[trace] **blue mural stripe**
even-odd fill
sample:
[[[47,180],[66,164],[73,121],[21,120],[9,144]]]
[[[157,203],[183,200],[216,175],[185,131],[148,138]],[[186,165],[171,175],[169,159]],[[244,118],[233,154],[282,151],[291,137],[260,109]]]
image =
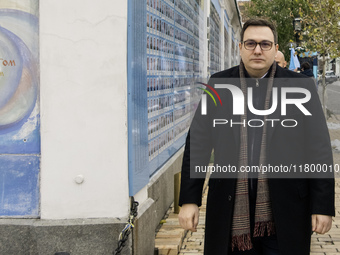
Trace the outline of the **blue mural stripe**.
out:
[[[40,156],[34,156],[26,155],[28,156],[16,155],[0,155],[0,215],[7,216],[18,216],[31,217],[35,218],[39,216],[39,183],[40,161]]]

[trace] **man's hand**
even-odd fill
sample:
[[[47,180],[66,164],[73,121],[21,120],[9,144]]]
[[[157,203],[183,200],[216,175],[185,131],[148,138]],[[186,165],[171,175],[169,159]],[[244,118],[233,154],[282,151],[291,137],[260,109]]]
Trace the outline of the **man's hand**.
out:
[[[312,217],[312,231],[313,231],[319,234],[324,234],[328,232],[331,229],[332,225],[332,217],[327,215],[321,215],[313,214]]]
[[[196,228],[198,224],[199,214],[199,209],[197,205],[195,204],[184,204],[181,209],[178,218],[179,218],[179,222],[182,228],[186,229],[187,230],[191,230],[192,232],[196,232],[197,230]]]

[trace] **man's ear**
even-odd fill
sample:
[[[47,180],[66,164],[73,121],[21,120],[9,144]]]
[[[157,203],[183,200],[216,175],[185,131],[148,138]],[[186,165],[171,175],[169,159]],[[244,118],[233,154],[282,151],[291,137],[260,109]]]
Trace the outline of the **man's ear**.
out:
[[[239,49],[240,53],[239,53],[241,56],[242,45],[241,41],[240,43],[239,41]]]

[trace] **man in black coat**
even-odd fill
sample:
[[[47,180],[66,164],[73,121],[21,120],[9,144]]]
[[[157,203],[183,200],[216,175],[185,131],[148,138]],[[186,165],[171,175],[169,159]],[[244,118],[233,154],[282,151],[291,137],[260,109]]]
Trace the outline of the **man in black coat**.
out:
[[[314,75],[309,63],[308,62],[304,62],[301,66],[301,74],[303,74],[309,77],[314,77]]]
[[[200,103],[196,112],[187,138],[182,167],[179,220],[182,227],[196,232],[204,180],[201,175],[195,175],[208,164],[211,152],[214,149],[214,167],[209,182],[209,189],[207,205],[205,239],[205,255],[251,254],[276,255],[309,255],[311,231],[323,234],[330,230],[335,211],[334,204],[334,183],[332,151],[327,126],[315,86],[309,86],[314,81],[304,76],[279,67],[274,60],[278,49],[276,29],[270,22],[263,20],[250,20],[245,23],[241,33],[240,53],[242,61],[239,66],[214,74],[206,85],[212,93],[220,96],[220,105],[215,106],[210,99]],[[243,106],[238,103],[247,92],[252,100]],[[244,169],[257,169],[258,171],[244,173]],[[277,169],[275,173],[266,172],[270,169]]]
[[[286,68],[287,62],[285,60],[284,54],[280,51],[278,51],[275,57],[275,61],[277,62],[280,67],[285,68]]]

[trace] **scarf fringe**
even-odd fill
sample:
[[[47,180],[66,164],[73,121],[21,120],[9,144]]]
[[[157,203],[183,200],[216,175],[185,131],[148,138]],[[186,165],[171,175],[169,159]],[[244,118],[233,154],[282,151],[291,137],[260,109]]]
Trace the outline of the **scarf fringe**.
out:
[[[261,237],[265,236],[265,232],[267,231],[267,235],[270,236],[274,234],[275,234],[275,225],[273,221],[268,221],[266,222],[257,222],[255,223],[254,232],[254,237]]]
[[[250,234],[241,234],[243,235],[233,236],[232,237],[232,244],[231,242],[233,252],[236,247],[239,251],[243,251],[252,249],[253,247],[251,240],[251,238]]]

